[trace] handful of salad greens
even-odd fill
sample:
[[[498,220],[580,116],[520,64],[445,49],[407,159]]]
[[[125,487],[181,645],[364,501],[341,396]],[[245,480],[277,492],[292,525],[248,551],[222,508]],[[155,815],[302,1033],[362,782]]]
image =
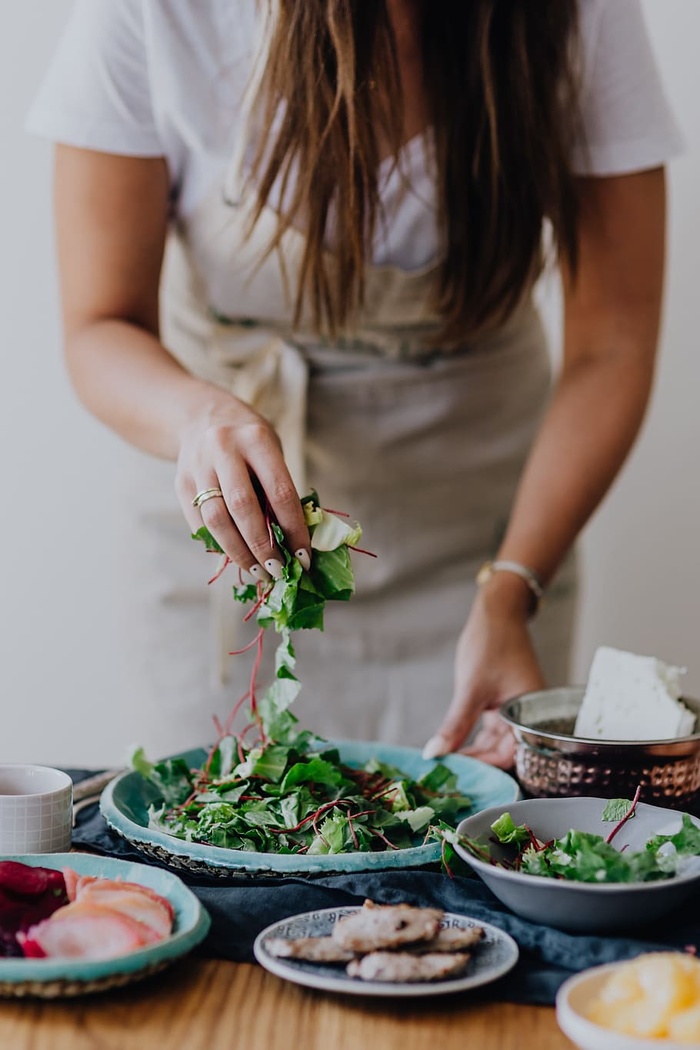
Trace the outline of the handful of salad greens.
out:
[[[349,600],[355,588],[349,550],[359,550],[360,526],[322,508],[315,492],[301,501],[311,536],[312,560],[308,571],[288,552],[282,531],[274,521],[268,521],[269,530],[284,558],[283,578],[272,583],[233,587],[235,600],[254,603],[245,618],[256,616],[259,631],[249,647],[257,650],[249,687],[223,726],[217,723],[218,738],[200,768],[191,769],[181,757],[151,764],[140,748],[132,757],[132,766],[155,786],[160,800],[149,809],[149,826],[188,841],[241,850],[311,855],[407,848],[425,841],[434,822],[451,827],[472,803],[457,791],[457,776],[443,764],[437,764],[416,783],[395,767],[372,761],[359,770],[342,762],[338,750],[308,730],[300,730],[290,707],[301,687],[295,673],[296,659],[290,635],[296,629],[322,628],[326,600]],[[256,682],[265,631],[272,626],[280,637],[276,653],[274,682],[261,697]],[[208,529],[202,528],[193,536],[223,558],[216,580],[229,561]],[[251,719],[241,734],[231,730],[236,714],[247,700]]]
[[[516,825],[507,811],[491,825],[492,842],[512,847],[512,856],[507,859],[497,859],[492,855],[489,844],[447,831],[441,833],[444,840],[452,844],[457,842],[476,858],[505,869],[543,877],[591,883],[631,883],[667,879],[700,866],[700,851],[700,829],[686,813],[682,815],[681,829],[673,835],[656,835],[649,839],[641,851],[621,851],[612,845],[612,840],[624,823],[633,816],[639,793],[634,800],[611,800],[603,810],[602,821],[616,824],[607,836],[571,829],[561,838],[542,842],[528,825]]]

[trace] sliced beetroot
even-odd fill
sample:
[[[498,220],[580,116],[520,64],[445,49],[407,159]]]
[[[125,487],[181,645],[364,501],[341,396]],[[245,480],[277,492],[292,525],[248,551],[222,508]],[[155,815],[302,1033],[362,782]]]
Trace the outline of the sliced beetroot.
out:
[[[41,867],[36,867],[13,861],[0,861],[0,886],[8,891],[25,896],[37,896],[46,891],[48,884],[48,869]],[[61,876],[60,872],[56,873]]]
[[[47,890],[56,893],[67,894],[67,888],[63,872],[56,869],[45,869],[47,881]]]
[[[15,957],[21,957],[23,952],[18,943],[15,934],[5,933],[0,932],[0,958]]]
[[[0,932],[13,935],[21,927],[23,918],[28,908],[26,899],[19,899],[0,888]]]
[[[39,943],[32,937],[23,932],[18,935],[21,940],[21,947],[19,942],[17,942],[17,954],[29,958],[46,958],[46,953]]]
[[[63,874],[55,869],[36,867],[12,861],[1,861],[0,866],[0,956],[22,954],[17,945],[16,934],[45,919],[68,902],[68,898]]]

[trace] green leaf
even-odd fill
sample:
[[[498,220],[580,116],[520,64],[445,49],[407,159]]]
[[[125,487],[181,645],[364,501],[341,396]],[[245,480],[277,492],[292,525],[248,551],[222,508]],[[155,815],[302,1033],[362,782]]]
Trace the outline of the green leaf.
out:
[[[234,600],[245,604],[250,601],[256,601],[258,597],[257,587],[253,583],[241,586],[234,586],[232,589]]]
[[[358,524],[331,512],[317,509],[313,515],[313,522],[306,521],[309,525],[311,534],[311,546],[313,551],[324,552],[333,551],[344,545],[355,546],[360,542],[362,535],[362,529]]]
[[[143,747],[136,747],[128,759],[128,765],[146,779],[150,780],[153,769],[153,763],[147,757]]]
[[[309,574],[318,592],[327,600],[339,600],[348,601],[354,592],[354,580],[349,551],[345,545],[337,549],[328,551],[315,551]]]
[[[457,784],[457,775],[443,763],[437,763],[429,772],[425,774],[419,779],[418,784],[429,792],[433,791],[437,792],[454,790]]]
[[[405,810],[396,814],[399,819],[407,822],[413,832],[419,832],[425,830],[431,823],[435,816],[435,812],[431,806],[423,806],[412,810]]]
[[[210,774],[213,778],[218,779],[227,777],[238,760],[237,740],[231,735],[227,735],[220,740],[211,757],[209,764],[209,770]]]
[[[664,843],[669,843],[675,847],[678,854],[694,856],[700,855],[700,830],[690,816],[682,813],[682,821],[680,830],[672,835],[659,835],[652,838],[646,843],[646,850],[656,853]]]
[[[201,526],[196,532],[191,534],[192,539],[203,542],[205,545],[207,551],[222,554],[224,553],[223,549],[205,526]]]
[[[324,624],[324,615],[325,599],[316,593],[304,588],[298,588],[294,596],[294,602],[287,615],[287,625],[290,630],[311,629],[323,630]]]
[[[165,804],[169,807],[178,806],[187,799],[192,792],[194,781],[192,773],[184,760],[180,758],[171,759],[153,764],[146,757],[142,748],[138,748],[133,754],[131,760],[133,768],[153,784]]]
[[[602,818],[603,822],[612,822],[617,823],[623,819],[629,811],[632,806],[632,800],[620,799],[611,799],[606,804],[603,811]]]
[[[325,818],[319,828],[319,833],[313,841],[308,851],[308,855],[338,854],[345,850],[346,836],[350,837],[347,818],[339,814],[334,814]]]
[[[289,747],[273,743],[265,748],[252,766],[251,771],[252,775],[260,776],[274,783],[281,780],[287,767],[289,752]]]
[[[333,788],[347,782],[342,772],[337,766],[318,757],[314,757],[306,761],[296,763],[290,767],[285,776],[282,785],[282,791],[286,792],[303,783],[314,783]]]
[[[413,801],[408,797],[406,789],[406,782],[403,780],[398,780],[391,783],[383,794],[387,801],[392,812],[397,813],[413,809],[414,805]]]
[[[499,842],[504,844],[521,843],[525,843],[530,841],[530,835],[525,825],[516,826],[510,814],[506,812],[491,825],[491,829],[494,833]]]
[[[275,654],[275,675],[279,678],[290,678],[296,680],[294,673],[296,662],[295,652],[291,640],[289,630],[283,630],[282,637]]]

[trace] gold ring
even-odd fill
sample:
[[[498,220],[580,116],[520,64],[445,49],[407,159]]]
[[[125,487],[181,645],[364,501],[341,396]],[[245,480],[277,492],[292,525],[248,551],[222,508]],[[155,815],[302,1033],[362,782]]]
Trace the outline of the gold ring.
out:
[[[209,488],[198,492],[192,501],[192,506],[196,508],[200,507],[203,503],[212,498],[223,498],[223,494],[220,488]]]

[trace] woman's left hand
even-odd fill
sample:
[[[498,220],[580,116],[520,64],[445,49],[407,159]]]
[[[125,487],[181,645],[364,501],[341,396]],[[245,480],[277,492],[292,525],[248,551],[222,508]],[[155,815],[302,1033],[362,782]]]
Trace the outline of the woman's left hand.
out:
[[[493,600],[494,595],[481,590],[477,596],[467,623],[460,636],[457,647],[453,698],[441,725],[424,750],[425,757],[434,757],[460,749],[482,715],[482,724],[472,743],[463,752],[505,769],[512,768],[514,757],[514,739],[511,731],[498,714],[500,706],[511,697],[544,687],[545,682],[537,660],[527,624],[527,602],[505,604]]]

